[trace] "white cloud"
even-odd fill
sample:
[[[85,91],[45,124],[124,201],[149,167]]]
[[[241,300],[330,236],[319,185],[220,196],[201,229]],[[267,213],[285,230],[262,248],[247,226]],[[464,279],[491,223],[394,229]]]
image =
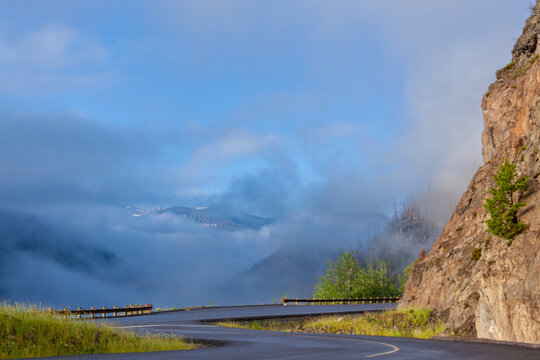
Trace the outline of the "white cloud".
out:
[[[189,183],[196,182],[208,172],[212,173],[214,178],[218,177],[220,170],[234,161],[240,160],[244,160],[253,155],[259,155],[270,147],[280,144],[281,140],[277,135],[270,133],[260,136],[245,130],[237,130],[231,131],[211,143],[200,146],[193,151],[188,165],[181,169],[179,173],[183,183]]]
[[[361,134],[367,130],[368,125],[364,124],[358,124],[346,122],[339,122],[332,124],[328,125],[319,127],[312,129],[308,129],[307,134],[308,138],[313,141],[317,142],[323,142],[337,138],[345,138],[357,136]]]
[[[27,32],[19,36],[15,36],[4,29],[0,34],[0,92],[8,94],[61,90],[92,86],[103,82],[102,78],[110,78],[115,76],[103,69],[109,56],[107,50],[95,40],[74,28],[60,24],[46,24],[38,30]]]
[[[7,67],[13,69],[44,70],[53,70],[81,64],[99,64],[106,60],[107,56],[107,52],[103,47],[86,37],[74,28],[59,24],[49,24],[44,26],[39,30],[27,33],[13,41],[6,39],[6,34],[0,34],[0,66]]]
[[[234,131],[227,134],[212,144],[205,145],[196,150],[193,157],[192,162],[203,162],[209,159],[215,159],[218,161],[228,161],[237,157],[253,154],[269,146],[278,142],[278,136],[271,134],[261,137],[246,131]]]

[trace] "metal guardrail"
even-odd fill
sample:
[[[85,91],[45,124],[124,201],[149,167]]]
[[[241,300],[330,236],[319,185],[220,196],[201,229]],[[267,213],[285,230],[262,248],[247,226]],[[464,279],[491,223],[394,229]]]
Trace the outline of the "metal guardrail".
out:
[[[153,307],[153,304],[144,304],[146,305],[139,304],[135,305],[131,304],[130,305],[126,305],[122,308],[115,306],[112,308],[102,307],[104,308],[98,309],[92,307],[89,309],[83,309],[80,307],[75,310],[71,310],[68,308],[61,310],[54,310],[51,308],[48,309],[49,313],[55,315],[62,315],[65,317],[72,316],[76,315],[78,319],[81,319],[83,315],[89,315],[89,319],[90,318],[94,319],[96,314],[101,314],[103,318],[107,318],[107,314],[112,314],[111,318],[112,317],[125,316],[129,316],[145,314],[150,313]]]
[[[304,303],[318,305],[328,304],[332,305],[341,304],[350,304],[383,303],[394,303],[399,301],[401,299],[399,297],[377,298],[373,298],[368,298],[342,299],[301,299],[283,298],[281,301],[283,305],[287,305],[289,303],[295,303],[297,306],[300,303]]]

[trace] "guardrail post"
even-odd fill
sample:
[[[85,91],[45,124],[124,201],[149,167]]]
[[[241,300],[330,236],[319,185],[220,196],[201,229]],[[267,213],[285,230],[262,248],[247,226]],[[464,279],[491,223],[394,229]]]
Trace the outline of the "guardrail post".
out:
[[[113,313],[113,317],[117,317],[117,311],[114,311]],[[113,308],[116,309],[118,309],[118,306],[115,305]]]
[[[133,315],[133,310],[130,310],[129,313],[130,316]],[[130,309],[134,307],[133,304],[130,304],[129,307]]]
[[[77,310],[78,310],[77,314],[77,318],[80,319],[81,319],[81,315],[80,311],[82,310],[81,307],[78,307]]]
[[[91,318],[94,319],[95,315],[96,314],[92,311],[90,314]],[[90,310],[95,310],[95,308],[93,307],[91,307]]]
[[[63,317],[65,320],[68,316],[69,312],[69,308],[67,307],[64,308],[64,313]]]
[[[102,315],[103,318],[106,318],[107,317],[107,313],[105,311]],[[108,308],[105,306],[103,306],[102,309],[105,310]]]

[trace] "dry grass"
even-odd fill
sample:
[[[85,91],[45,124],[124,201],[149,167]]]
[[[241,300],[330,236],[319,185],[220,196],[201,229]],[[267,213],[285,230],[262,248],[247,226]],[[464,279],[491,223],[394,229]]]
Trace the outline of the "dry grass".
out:
[[[182,338],[158,335],[147,335],[143,336],[127,331],[114,329],[104,324],[88,321],[65,319],[47,314],[32,306],[0,304],[0,359],[8,359],[32,357],[110,353],[141,352],[190,349],[195,348],[194,344],[185,342]]]
[[[430,318],[431,309],[409,309],[407,310],[392,310],[379,313],[368,313],[359,315],[337,316],[326,316],[314,318],[301,318],[281,320],[270,320],[246,322],[226,322],[216,324],[221,326],[259,330],[299,332],[345,334],[404,337],[417,338],[430,338],[445,329],[440,321]]]

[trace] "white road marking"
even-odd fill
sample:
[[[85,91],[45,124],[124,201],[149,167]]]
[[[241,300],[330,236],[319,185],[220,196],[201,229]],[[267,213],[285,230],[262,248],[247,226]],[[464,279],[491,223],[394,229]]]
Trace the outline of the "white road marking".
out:
[[[394,353],[400,350],[400,348],[394,345],[386,343],[370,340],[359,339],[344,337],[331,337],[316,335],[310,335],[290,334],[292,335],[300,337],[318,337],[327,339],[331,338],[335,338],[343,340],[357,341],[362,342],[373,343],[387,346],[392,348],[392,350],[387,352],[379,353],[374,354],[366,356],[366,358],[370,358],[389,354]]]
[[[375,342],[377,343],[389,346],[393,348],[393,350],[387,352],[375,354],[373,354],[365,357],[370,358],[385,355],[389,354],[394,353],[400,350],[400,348],[394,345],[380,342]]]

